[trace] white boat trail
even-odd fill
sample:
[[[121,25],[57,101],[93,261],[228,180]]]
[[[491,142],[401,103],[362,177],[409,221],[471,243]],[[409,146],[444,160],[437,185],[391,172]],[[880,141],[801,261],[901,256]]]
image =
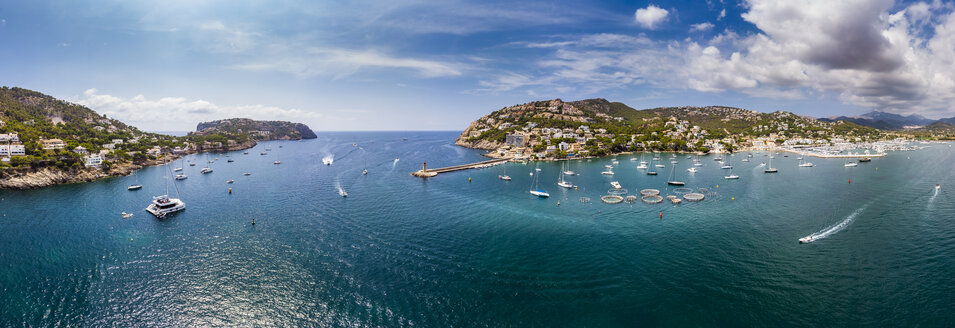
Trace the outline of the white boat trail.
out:
[[[866,205],[859,208],[850,214],[842,221],[838,223],[823,229],[806,237],[800,238],[800,243],[808,243],[823,239],[828,237],[841,231],[854,221],[854,219],[869,205]]]
[[[329,154],[322,158],[323,164],[327,165],[331,165],[334,161],[334,154]]]

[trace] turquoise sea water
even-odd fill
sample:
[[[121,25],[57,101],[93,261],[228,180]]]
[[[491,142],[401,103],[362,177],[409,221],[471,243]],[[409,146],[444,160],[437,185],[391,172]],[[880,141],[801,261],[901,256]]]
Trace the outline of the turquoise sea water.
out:
[[[153,195],[162,194],[164,166],[139,171],[140,191],[126,191],[134,176],[27,191],[0,191],[0,326],[607,326],[949,326],[955,315],[955,151],[942,143],[915,152],[899,152],[845,169],[842,159],[810,159],[817,167],[797,168],[794,154],[772,160],[779,174],[764,174],[758,164],[769,159],[758,152],[749,164],[733,158],[738,181],[727,181],[712,156],[703,157],[700,172],[690,176],[685,170],[693,163],[681,155],[674,174],[693,189],[707,188],[707,198],[700,203],[607,205],[599,202],[615,179],[633,194],[644,187],[665,191],[671,163],[654,178],[641,174],[624,154],[613,178],[599,174],[612,158],[568,162],[579,175],[567,178],[581,187],[571,191],[556,186],[560,163],[506,164],[513,182],[498,181],[502,166],[444,174],[426,180],[408,176],[426,160],[431,168],[482,160],[480,152],[452,146],[455,132],[322,133],[317,140],[261,143],[247,155],[232,151],[233,164],[221,153],[210,175],[198,174],[206,155],[187,157],[201,161],[196,167],[184,166],[189,178],[176,184],[188,210],[161,221],[143,211]],[[529,195],[534,167],[540,167],[540,187],[552,193],[549,200]],[[800,245],[797,239],[837,225],[842,228],[813,243]],[[320,162],[328,153],[337,156],[331,167]],[[338,196],[337,184],[349,191],[347,200]],[[135,213],[131,219],[120,218],[122,211]]]

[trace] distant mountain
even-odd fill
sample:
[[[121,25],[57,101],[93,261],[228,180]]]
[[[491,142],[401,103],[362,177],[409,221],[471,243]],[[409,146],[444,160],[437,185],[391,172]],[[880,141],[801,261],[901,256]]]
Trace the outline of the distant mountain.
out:
[[[952,125],[955,125],[955,117],[950,117],[952,118],[945,118],[938,120],[940,122]]]
[[[311,139],[317,138],[317,136],[307,125],[300,123],[295,123],[284,121],[259,121],[246,118],[234,118],[200,123],[197,126],[197,131],[189,134],[203,134],[218,133],[241,134],[249,135],[256,140],[288,140]]]
[[[858,124],[859,125],[871,127],[884,130],[900,130],[907,126],[926,126],[936,121],[923,116],[915,114],[907,116],[877,111],[873,111],[859,116],[853,116],[849,117],[843,116],[824,118],[818,119],[821,121],[833,122],[842,120]]]

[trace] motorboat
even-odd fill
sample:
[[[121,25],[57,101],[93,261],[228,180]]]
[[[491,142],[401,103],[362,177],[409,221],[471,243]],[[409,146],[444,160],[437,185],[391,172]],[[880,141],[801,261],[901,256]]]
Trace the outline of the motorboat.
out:
[[[645,174],[650,175],[657,175],[659,174],[655,171],[649,171]]]
[[[690,167],[692,168],[688,168],[687,171],[691,173],[695,173],[698,172],[698,169],[694,167]]]
[[[153,197],[153,202],[145,210],[159,218],[164,218],[171,214],[185,209],[185,203],[176,198],[171,198],[167,195]]]
[[[609,169],[613,169],[615,167],[612,165],[605,165],[605,168]]]
[[[726,164],[721,166],[721,169],[731,169],[734,167],[731,165]]]
[[[744,162],[750,162],[749,158],[745,158],[740,161]]]
[[[656,164],[655,167],[659,168],[663,168],[666,166],[663,164]]]
[[[267,153],[265,152],[261,152],[260,155],[267,155]]]
[[[844,167],[855,167],[859,165],[855,162],[849,162],[844,164]]]
[[[227,184],[231,184],[234,183],[234,180],[227,180],[226,182]]]
[[[610,181],[611,186],[615,189],[621,189],[622,187],[618,181],[612,181],[611,183]]]
[[[245,176],[248,176],[252,174],[248,172],[246,172],[242,174]]]
[[[280,163],[282,162],[277,160],[272,163],[274,164],[282,164]]]
[[[363,175],[367,175],[368,172],[367,169],[363,169],[362,174]]]
[[[190,165],[188,166],[194,166],[197,164],[193,162],[192,162],[188,164]]]
[[[699,162],[695,163],[692,165],[699,167],[703,166],[703,164]]]
[[[807,236],[802,238],[801,238],[798,240],[800,244],[807,243],[809,243],[815,240],[815,237],[811,236]]]
[[[733,179],[737,179],[741,178],[739,176],[734,174],[730,174],[730,175],[724,177],[724,179],[730,180]]]
[[[227,162],[231,162],[229,163],[234,162],[234,159],[231,159],[231,158],[227,160]]]
[[[858,160],[860,161],[857,162],[871,162],[871,158],[868,157],[864,157]]]
[[[340,196],[343,197],[343,198],[348,196],[347,192],[345,190],[341,189],[339,191]]]
[[[797,166],[801,167],[813,167],[814,165],[813,163],[809,162],[804,162],[806,163],[802,163]]]
[[[670,162],[672,163],[670,164],[678,164],[679,162],[675,160]]]
[[[614,175],[614,172],[612,170],[609,170],[601,172],[601,174],[608,175]]]
[[[124,219],[129,218],[133,216],[133,213],[129,213],[123,212],[121,214]]]
[[[939,190],[940,188],[940,184],[937,184],[935,187],[936,190]]]
[[[242,153],[245,155],[248,155],[249,153],[250,152],[246,151]]]
[[[183,180],[189,177],[185,174],[180,173],[181,174],[177,174],[175,177],[176,180]]]
[[[212,173],[213,171],[214,170],[208,167],[205,167],[200,170],[200,173],[205,174]]]

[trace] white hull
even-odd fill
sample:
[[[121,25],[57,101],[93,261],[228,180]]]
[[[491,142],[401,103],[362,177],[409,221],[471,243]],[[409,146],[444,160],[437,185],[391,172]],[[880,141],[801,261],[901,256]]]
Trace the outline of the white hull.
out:
[[[531,189],[530,194],[543,198],[545,198],[549,197],[549,193],[548,193],[544,191],[536,190],[532,190]]]
[[[173,198],[169,198],[169,202],[173,206],[164,206],[162,207],[154,202],[154,203],[149,205],[145,210],[158,218],[164,218],[169,215],[174,213],[185,209],[185,203],[178,199]]]
[[[737,175],[727,175],[729,176],[725,176],[724,179],[730,180],[731,179],[739,179],[739,176]]]

